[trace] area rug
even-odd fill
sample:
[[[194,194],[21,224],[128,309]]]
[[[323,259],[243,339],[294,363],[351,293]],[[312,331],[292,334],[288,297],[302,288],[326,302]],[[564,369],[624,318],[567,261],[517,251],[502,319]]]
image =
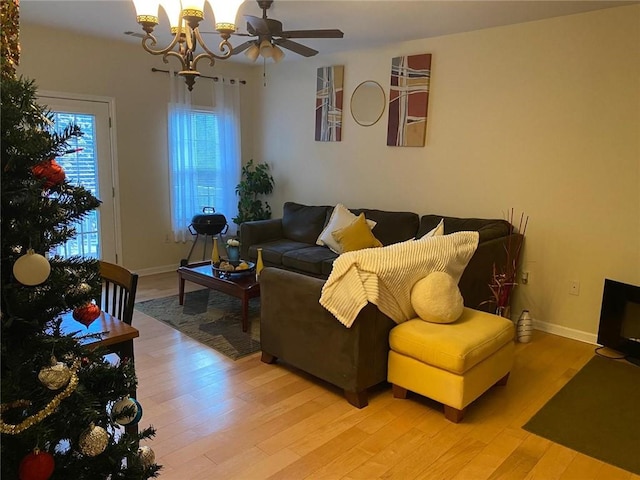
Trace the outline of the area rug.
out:
[[[185,293],[184,305],[179,305],[179,295],[135,303],[135,309],[168,325],[203,344],[235,360],[251,354],[260,350],[260,336],[259,332],[260,314],[260,302],[259,297],[249,300],[249,310],[250,332],[242,332],[242,306],[240,300],[225,294],[207,289]]]
[[[582,453],[636,474],[640,474],[640,367],[626,363],[597,356],[589,361],[575,376],[524,425],[525,430]]]

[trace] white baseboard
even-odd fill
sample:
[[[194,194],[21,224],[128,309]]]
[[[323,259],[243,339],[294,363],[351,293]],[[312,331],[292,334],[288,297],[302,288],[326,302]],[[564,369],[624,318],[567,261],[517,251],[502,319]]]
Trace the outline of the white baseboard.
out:
[[[560,336],[576,340],[595,345],[597,345],[597,335],[549,323],[540,321],[534,319],[533,324],[535,329]]]
[[[175,272],[179,266],[176,264],[172,264],[168,265],[143,269],[137,270],[136,271],[137,274],[142,277],[157,274],[171,272]]]

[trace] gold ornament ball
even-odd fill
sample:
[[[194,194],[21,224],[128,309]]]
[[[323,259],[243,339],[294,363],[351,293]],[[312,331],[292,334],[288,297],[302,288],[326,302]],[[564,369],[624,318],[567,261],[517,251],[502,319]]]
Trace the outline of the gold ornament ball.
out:
[[[51,268],[49,261],[42,255],[35,253],[33,249],[29,249],[25,255],[23,255],[17,259],[13,266],[13,273],[15,278],[22,284],[28,286],[36,286],[46,281],[50,274]]]
[[[155,463],[155,453],[150,447],[146,446],[141,446],[138,451],[138,455],[140,458],[142,465],[146,468],[148,468]]]
[[[52,358],[52,362],[51,366],[42,368],[39,373],[38,376],[39,381],[46,387],[51,390],[57,390],[67,385],[71,377],[71,370],[62,362],[57,362],[55,358]]]
[[[91,426],[81,434],[79,441],[80,451],[85,455],[92,457],[94,457],[105,451],[109,441],[109,435],[102,427],[91,424]]]

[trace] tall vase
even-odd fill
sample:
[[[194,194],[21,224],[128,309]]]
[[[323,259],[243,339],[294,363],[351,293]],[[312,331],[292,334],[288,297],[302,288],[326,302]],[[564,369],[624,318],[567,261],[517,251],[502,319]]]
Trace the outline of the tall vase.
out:
[[[218,265],[220,262],[220,260],[217,237],[213,237],[213,246],[211,259],[213,265]]]
[[[516,337],[518,342],[523,343],[527,343],[531,341],[533,327],[532,324],[532,318],[530,315],[529,311],[525,309],[522,312],[517,322],[516,331]]]
[[[264,267],[262,255],[262,248],[258,248],[257,251],[256,272],[256,280],[258,280],[261,272]]]

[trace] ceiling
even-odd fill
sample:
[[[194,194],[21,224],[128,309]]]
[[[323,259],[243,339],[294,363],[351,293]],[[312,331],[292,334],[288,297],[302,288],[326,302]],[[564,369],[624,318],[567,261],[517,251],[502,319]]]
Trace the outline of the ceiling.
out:
[[[425,0],[390,1],[378,0],[276,0],[268,11],[267,16],[281,21],[285,30],[337,28],[344,32],[344,39],[299,39],[300,43],[325,53],[378,47],[387,44],[519,23],[625,5],[640,3],[636,1],[526,0],[499,1]],[[20,4],[20,23],[38,24],[121,41],[140,43],[140,39],[125,35],[124,31],[143,32],[135,20],[135,9],[131,0],[22,0]],[[261,11],[255,0],[246,0],[238,14],[261,16]],[[162,16],[156,31],[160,45],[167,45],[171,36],[160,32],[168,30],[166,17]],[[285,62],[304,58],[288,51]],[[238,32],[246,32],[246,24],[239,15]],[[217,34],[212,34],[208,45],[213,49],[217,43]],[[246,41],[245,37],[232,37],[232,44],[238,45]],[[235,61],[248,62],[243,54],[232,57]],[[205,22],[213,16],[210,11],[205,10]],[[200,30],[208,30],[204,22]]]

